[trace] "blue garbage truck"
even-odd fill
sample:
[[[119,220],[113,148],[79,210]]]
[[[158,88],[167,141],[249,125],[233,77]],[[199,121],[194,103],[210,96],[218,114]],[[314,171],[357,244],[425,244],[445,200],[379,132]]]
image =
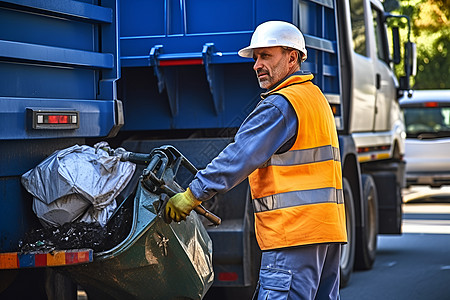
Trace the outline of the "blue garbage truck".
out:
[[[41,226],[32,210],[32,197],[21,184],[21,176],[57,150],[76,145],[94,145],[104,140],[113,148],[122,148],[133,153],[146,153],[165,145],[175,148],[198,169],[204,168],[232,139],[239,126],[260,100],[261,93],[252,66],[252,60],[239,57],[236,52],[249,44],[252,33],[258,24],[268,20],[285,20],[298,26],[305,36],[308,58],[301,67],[314,75],[314,82],[322,89],[333,111],[339,135],[349,244],[344,245],[341,261],[341,286],[348,284],[353,269],[370,269],[375,259],[377,234],[401,234],[401,189],[404,184],[404,124],[398,102],[399,97],[410,90],[410,77],[415,74],[415,44],[410,42],[409,19],[386,12],[380,0],[262,0],[244,1],[160,0],[156,1],[74,0],[1,0],[0,5],[0,201],[0,297],[47,299],[49,294],[63,295],[68,284],[49,288],[50,270],[60,272],[80,290],[89,284],[88,273],[67,264],[89,265],[97,262],[100,269],[117,253],[73,250],[80,257],[79,261],[46,260],[43,264],[38,256],[26,256],[17,249],[26,232]],[[260,252],[254,237],[252,204],[247,180],[225,194],[216,196],[203,205],[222,219],[221,226],[209,226],[208,221],[202,221],[212,242],[214,282],[205,297],[235,293],[243,297],[251,294],[258,278]],[[87,289],[89,299],[102,299],[102,288],[116,289],[115,283],[100,281]],[[137,284],[117,289],[131,299],[139,299],[138,295],[121,291],[145,286],[152,276],[139,274],[132,281]],[[177,177],[177,185],[185,188],[192,177],[192,173]],[[404,65],[400,75],[393,72],[396,64]],[[68,292],[62,299],[72,299],[74,293]],[[122,271],[110,268],[109,273]]]

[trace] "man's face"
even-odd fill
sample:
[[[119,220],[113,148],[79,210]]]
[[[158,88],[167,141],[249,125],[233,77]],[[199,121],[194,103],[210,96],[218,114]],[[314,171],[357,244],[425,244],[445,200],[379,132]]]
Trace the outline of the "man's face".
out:
[[[265,48],[258,48],[253,50],[253,57],[255,61],[253,68],[255,70],[260,87],[264,89],[270,89],[273,85],[277,83],[289,74],[292,66],[289,62],[289,52],[284,50],[280,47],[269,47]]]

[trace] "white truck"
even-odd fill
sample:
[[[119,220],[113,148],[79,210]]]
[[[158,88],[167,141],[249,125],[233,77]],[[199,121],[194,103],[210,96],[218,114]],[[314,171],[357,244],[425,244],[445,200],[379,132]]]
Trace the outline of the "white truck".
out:
[[[344,189],[349,188],[346,194],[348,233],[350,243],[345,247],[341,260],[342,281],[343,285],[347,283],[353,266],[357,269],[370,269],[375,259],[376,251],[377,234],[400,234],[402,219],[401,207],[402,203],[401,189],[405,183],[405,176],[403,156],[405,149],[405,128],[402,114],[399,105],[399,99],[404,92],[409,92],[409,79],[415,72],[415,45],[408,40],[405,44],[404,53],[405,75],[398,79],[394,73],[393,66],[401,62],[400,53],[399,28],[391,28],[392,48],[389,47],[387,22],[391,18],[405,18],[409,24],[409,20],[404,16],[395,16],[385,12],[381,1],[373,0],[351,0],[337,3],[343,95],[343,123],[339,128],[343,158]]]

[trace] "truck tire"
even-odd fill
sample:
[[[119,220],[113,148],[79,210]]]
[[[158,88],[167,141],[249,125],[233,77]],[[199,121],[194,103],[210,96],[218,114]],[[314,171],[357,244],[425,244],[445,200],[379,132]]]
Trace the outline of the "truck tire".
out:
[[[346,223],[348,244],[343,245],[341,254],[340,263],[340,288],[345,287],[348,283],[350,279],[351,274],[353,270],[355,258],[355,241],[356,237],[355,226],[355,212],[353,196],[351,188],[349,181],[345,178],[343,178],[343,188],[345,208],[346,218]]]
[[[363,201],[363,222],[362,227],[357,228],[356,235],[355,269],[360,270],[366,270],[371,269],[375,260],[377,244],[378,224],[378,199],[376,186],[373,177],[367,174],[363,174],[362,177]]]
[[[396,173],[385,171],[371,173],[376,184],[378,199],[378,214],[379,222],[378,233],[383,234],[401,234],[402,218],[402,202],[401,187],[397,180]]]

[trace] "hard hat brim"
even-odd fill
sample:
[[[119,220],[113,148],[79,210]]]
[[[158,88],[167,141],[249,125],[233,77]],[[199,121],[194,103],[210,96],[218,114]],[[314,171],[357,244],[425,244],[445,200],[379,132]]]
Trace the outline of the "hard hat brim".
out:
[[[242,49],[238,51],[238,55],[245,58],[253,58],[253,51],[254,47],[253,47],[247,46],[249,47],[242,48]]]

